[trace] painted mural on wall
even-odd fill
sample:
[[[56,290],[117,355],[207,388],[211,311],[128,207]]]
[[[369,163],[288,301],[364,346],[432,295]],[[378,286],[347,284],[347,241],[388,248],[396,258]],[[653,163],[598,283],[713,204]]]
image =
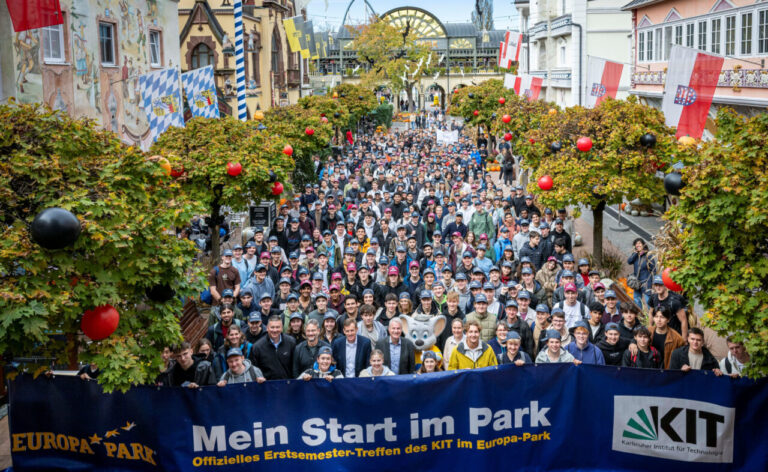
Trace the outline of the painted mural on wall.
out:
[[[23,103],[44,102],[56,109],[65,110],[73,116],[97,119],[107,128],[121,135],[125,141],[136,144],[149,138],[147,118],[141,107],[138,79],[140,75],[163,68],[177,67],[179,63],[178,26],[178,3],[166,0],[62,0],[61,4],[65,19],[64,30],[64,63],[54,63],[43,59],[42,30],[32,30],[15,34],[13,48],[16,67],[16,98]],[[99,22],[114,24],[117,54],[113,65],[101,64],[99,33]],[[159,67],[151,67],[150,30],[160,31],[162,44]]]

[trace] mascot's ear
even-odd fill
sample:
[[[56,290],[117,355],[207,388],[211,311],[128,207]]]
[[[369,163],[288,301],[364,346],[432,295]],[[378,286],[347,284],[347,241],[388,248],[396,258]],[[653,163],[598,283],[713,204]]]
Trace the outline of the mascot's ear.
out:
[[[409,331],[409,324],[412,325],[414,324],[414,320],[408,315],[400,315],[399,318],[402,323],[402,325],[403,333],[407,334]]]
[[[434,335],[437,337],[442,333],[445,328],[446,324],[446,317],[443,315],[439,315],[432,318],[430,321]]]

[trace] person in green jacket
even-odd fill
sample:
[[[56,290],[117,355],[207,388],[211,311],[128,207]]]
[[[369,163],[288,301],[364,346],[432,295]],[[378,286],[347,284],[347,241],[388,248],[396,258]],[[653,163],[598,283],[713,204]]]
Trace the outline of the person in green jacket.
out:
[[[489,240],[493,240],[495,237],[495,227],[492,215],[484,210],[481,200],[475,200],[475,210],[468,224],[468,230],[472,232],[476,235],[486,234]]]

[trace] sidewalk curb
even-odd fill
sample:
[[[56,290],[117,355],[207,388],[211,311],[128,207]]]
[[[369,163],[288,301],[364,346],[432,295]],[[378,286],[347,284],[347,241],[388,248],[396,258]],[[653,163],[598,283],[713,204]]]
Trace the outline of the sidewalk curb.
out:
[[[645,230],[633,222],[627,219],[622,219],[621,222],[630,228],[634,233],[643,238],[646,242],[650,242],[653,236]],[[618,212],[614,209],[612,207],[606,206],[604,212],[613,218],[613,219],[618,221]]]

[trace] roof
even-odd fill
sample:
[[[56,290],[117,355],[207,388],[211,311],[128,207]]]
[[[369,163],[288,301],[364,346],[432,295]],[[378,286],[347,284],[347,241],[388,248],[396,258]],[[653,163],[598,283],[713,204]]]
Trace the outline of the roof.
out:
[[[187,17],[187,20],[184,26],[180,32],[180,41],[184,41],[193,25],[193,21],[199,8],[203,10],[203,14],[207,16],[207,21],[220,44],[223,37],[226,33],[216,18],[207,0],[196,0],[195,4],[191,11]]]
[[[647,6],[665,1],[666,0],[633,0],[622,7],[621,6],[621,10],[625,11],[637,9],[637,8]]]
[[[445,26],[447,37],[475,37],[478,33],[475,27],[472,23],[446,23]]]

